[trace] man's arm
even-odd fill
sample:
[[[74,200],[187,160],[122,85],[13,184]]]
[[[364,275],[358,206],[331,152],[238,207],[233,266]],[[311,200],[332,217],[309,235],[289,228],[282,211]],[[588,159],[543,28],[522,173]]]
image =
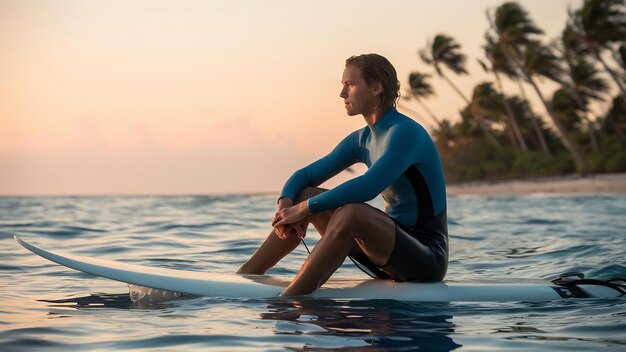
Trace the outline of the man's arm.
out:
[[[308,186],[318,186],[360,160],[358,154],[358,145],[359,131],[355,131],[342,140],[329,154],[307,166],[295,172],[287,181],[284,186],[279,199],[290,198],[293,202],[301,191]]]
[[[419,155],[419,149],[422,143],[419,139],[419,135],[412,129],[397,127],[389,136],[388,143],[382,155],[368,170],[365,174],[345,182],[330,190],[309,199],[308,206],[312,213],[318,213],[350,203],[360,203],[368,201],[374,198],[395,181],[407,170],[409,166],[416,162]]]

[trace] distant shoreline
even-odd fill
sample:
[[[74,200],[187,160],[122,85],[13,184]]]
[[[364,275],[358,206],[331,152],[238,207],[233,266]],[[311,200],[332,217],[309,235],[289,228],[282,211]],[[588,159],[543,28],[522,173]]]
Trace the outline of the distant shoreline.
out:
[[[447,184],[447,195],[518,195],[540,193],[581,194],[626,194],[626,173],[618,173],[616,174],[601,174],[591,175],[584,177],[577,175],[573,175],[532,179],[526,180],[514,180],[495,182],[475,182],[452,184]]]
[[[448,183],[446,187],[448,196],[465,195],[519,195],[544,193],[549,194],[626,194],[626,173],[616,173],[614,174],[597,174],[584,177],[577,175],[572,175],[521,180],[494,181],[492,182],[482,181],[462,183]],[[275,196],[279,193],[272,191],[261,191],[259,192],[233,193],[190,193],[172,194],[164,193],[160,194],[156,193],[119,194],[115,193],[109,194],[0,194],[0,198],[17,197],[133,197],[155,197],[200,196],[231,196],[252,195]]]

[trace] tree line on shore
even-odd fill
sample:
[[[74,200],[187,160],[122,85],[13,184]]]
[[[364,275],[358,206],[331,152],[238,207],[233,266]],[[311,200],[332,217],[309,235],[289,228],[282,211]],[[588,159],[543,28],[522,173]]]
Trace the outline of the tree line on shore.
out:
[[[435,75],[446,81],[466,104],[460,112],[461,120],[455,123],[440,118],[428,108],[426,100],[435,94],[430,81],[432,74],[416,71],[409,74],[407,91],[399,107],[406,107],[405,102],[417,102],[434,124],[433,137],[439,149],[448,181],[495,180],[559,175],[577,172],[582,174],[626,171],[626,7],[623,0],[586,0],[579,9],[568,9],[568,18],[559,37],[547,43],[542,42],[543,31],[530,17],[527,11],[516,2],[506,2],[485,14],[490,25],[483,42],[484,58],[479,59],[480,66],[493,77],[493,81],[480,82],[474,87],[471,95],[466,95],[454,84],[452,75],[467,75],[467,58],[458,42],[447,34],[438,34],[419,51],[420,59],[433,70]],[[555,82],[558,88],[549,97],[538,82],[545,79]],[[536,96],[541,105],[536,111],[527,100],[531,94]],[[592,106],[605,106],[601,113],[594,113]],[[506,91],[503,83],[507,79],[510,83],[506,87],[515,87],[514,91]]]

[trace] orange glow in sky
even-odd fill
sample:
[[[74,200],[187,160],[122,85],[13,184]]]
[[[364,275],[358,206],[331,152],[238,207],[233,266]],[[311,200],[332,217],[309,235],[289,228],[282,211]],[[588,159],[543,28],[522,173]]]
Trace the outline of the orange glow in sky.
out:
[[[97,194],[155,194],[277,192],[292,172],[329,152],[346,134],[365,125],[361,117],[347,117],[339,95],[341,75],[345,59],[354,54],[375,52],[386,56],[396,67],[403,86],[411,70],[432,71],[419,60],[416,51],[437,33],[448,33],[463,45],[471,76],[453,78],[468,94],[474,85],[487,78],[475,60],[482,57],[481,44],[488,25],[484,11],[503,2],[489,0],[403,1],[166,1],[0,0],[0,195]],[[520,0],[537,24],[546,31],[546,41],[555,37],[564,27],[568,5],[579,7],[582,0]],[[442,80],[432,77],[437,96],[426,103],[440,116],[455,120],[464,103]],[[405,104],[419,111],[418,105]]]

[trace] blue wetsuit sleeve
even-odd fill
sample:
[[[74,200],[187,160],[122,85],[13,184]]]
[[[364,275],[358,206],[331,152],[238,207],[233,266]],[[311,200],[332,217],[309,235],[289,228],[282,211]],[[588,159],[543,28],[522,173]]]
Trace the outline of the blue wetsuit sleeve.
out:
[[[308,199],[308,204],[312,213],[317,213],[336,208],[349,203],[360,203],[368,201],[374,198],[401,176],[411,165],[419,161],[420,154],[419,149],[422,142],[412,129],[398,126],[389,134],[383,153],[365,174],[350,180],[328,191]]]
[[[279,198],[287,197],[295,200],[298,194],[307,186],[318,186],[355,163],[360,161],[358,154],[358,146],[359,132],[355,131],[342,140],[329,154],[307,166],[295,172],[286,182]]]

